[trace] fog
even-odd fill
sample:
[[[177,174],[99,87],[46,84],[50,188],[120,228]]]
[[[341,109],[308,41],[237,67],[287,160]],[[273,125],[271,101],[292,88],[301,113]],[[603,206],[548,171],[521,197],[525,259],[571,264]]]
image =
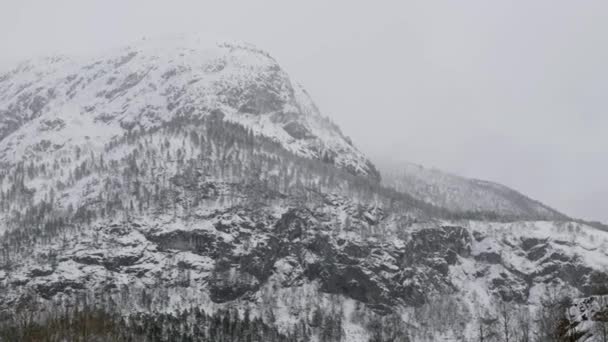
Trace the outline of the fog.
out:
[[[336,121],[357,146],[375,160],[409,161],[467,176],[501,182],[572,216],[608,222],[608,2],[601,0],[574,1],[558,0],[512,1],[303,1],[298,3],[283,1],[24,1],[0,2],[0,69],[5,69],[24,58],[58,53],[77,54],[123,45],[143,38],[192,32],[250,42],[271,53],[311,94],[323,113]]]

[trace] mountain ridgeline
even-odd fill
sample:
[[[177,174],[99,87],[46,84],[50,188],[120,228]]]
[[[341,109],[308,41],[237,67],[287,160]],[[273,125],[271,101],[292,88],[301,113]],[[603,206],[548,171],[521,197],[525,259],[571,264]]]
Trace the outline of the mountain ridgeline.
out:
[[[487,181],[466,178],[451,174],[435,169],[429,169],[419,165],[408,163],[400,163],[395,165],[382,167],[383,180],[384,184],[401,192],[407,193],[422,201],[456,212],[482,215],[507,218],[511,220],[555,220],[564,221],[569,219],[567,216],[547,206],[503,185]]]
[[[0,76],[0,341],[457,341],[598,341],[608,329],[605,296],[608,292],[608,233],[577,221],[501,185],[427,171],[408,165],[383,175],[330,120],[321,115],[308,94],[266,53],[246,43],[212,43],[190,36],[184,39],[143,41],[127,48],[85,58],[56,57],[26,62]]]

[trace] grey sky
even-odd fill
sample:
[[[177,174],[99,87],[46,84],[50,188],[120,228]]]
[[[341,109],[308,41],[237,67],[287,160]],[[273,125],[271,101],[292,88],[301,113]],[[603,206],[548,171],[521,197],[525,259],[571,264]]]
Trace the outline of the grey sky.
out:
[[[0,67],[4,68],[23,58],[60,52],[75,53],[123,45],[142,38],[184,32],[199,32],[251,42],[268,51],[310,92],[324,114],[333,118],[364,152],[374,159],[397,158],[439,168],[466,176],[502,182],[573,216],[608,221],[608,4],[605,0],[455,1],[280,1],[51,1],[3,0],[0,4]]]

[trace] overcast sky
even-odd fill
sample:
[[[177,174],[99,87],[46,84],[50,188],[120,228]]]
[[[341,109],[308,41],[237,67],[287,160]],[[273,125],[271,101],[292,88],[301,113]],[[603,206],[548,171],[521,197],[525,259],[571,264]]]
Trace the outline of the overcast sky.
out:
[[[323,113],[337,122],[362,150],[376,160],[390,158],[442,169],[466,176],[496,181],[512,187],[573,216],[608,221],[608,0],[441,1],[437,0],[363,1],[183,1],[1,0],[0,5],[0,68],[4,69],[21,59],[60,52],[71,54],[124,45],[142,38],[178,33],[197,32],[250,42],[271,53],[293,77],[309,91]]]

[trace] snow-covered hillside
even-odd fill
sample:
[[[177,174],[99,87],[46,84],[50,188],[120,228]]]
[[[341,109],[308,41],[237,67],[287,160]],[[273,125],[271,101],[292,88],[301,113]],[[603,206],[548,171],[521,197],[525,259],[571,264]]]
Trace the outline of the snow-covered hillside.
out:
[[[292,81],[273,58],[263,51],[244,43],[213,43],[195,36],[187,36],[179,39],[142,41],[129,47],[86,58],[55,57],[25,62],[14,69],[0,75],[0,162],[8,163],[36,161],[42,158],[59,158],[73,147],[100,149],[104,144],[128,131],[134,133],[151,129],[175,118],[214,115],[242,124],[257,134],[272,138],[288,150],[303,156],[319,159],[336,165],[356,174],[379,178],[373,166],[352,144],[330,120],[323,117],[304,89]]]
[[[384,184],[409,194],[420,200],[457,212],[484,213],[494,213],[500,215],[526,219],[550,219],[559,220],[566,219],[566,216],[551,208],[518,192],[503,185],[492,182],[474,179],[470,179],[441,171],[436,169],[432,169],[411,163],[401,163],[380,166]]]
[[[608,294],[608,233],[581,223],[571,222],[555,211],[502,186],[409,167],[405,176],[386,180],[401,192],[381,184],[375,168],[328,119],[322,117],[307,94],[290,80],[269,55],[246,44],[208,44],[194,37],[175,41],[143,41],[132,47],[81,60],[64,57],[25,63],[0,77],[0,341],[39,341],[43,332],[64,341],[72,339],[108,341],[286,341],[290,342],[469,341],[525,340],[524,334],[576,335],[579,341],[598,341],[597,329],[607,311],[599,295]],[[458,216],[453,212],[475,212]]]

